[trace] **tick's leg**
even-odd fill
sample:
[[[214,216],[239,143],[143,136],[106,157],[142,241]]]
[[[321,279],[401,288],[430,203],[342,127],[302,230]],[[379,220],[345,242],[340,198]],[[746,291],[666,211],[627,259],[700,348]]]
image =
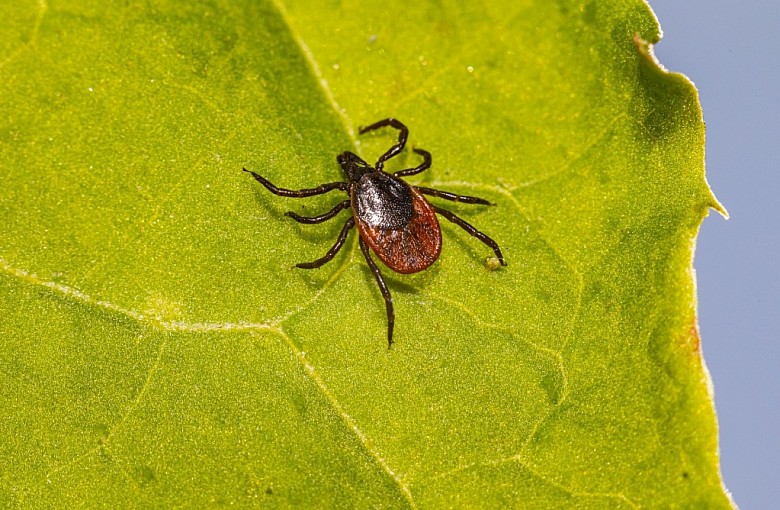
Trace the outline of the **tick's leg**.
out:
[[[296,264],[296,267],[306,269],[314,269],[320,267],[334,258],[345,242],[348,232],[354,225],[354,218],[349,218],[345,223],[336,242],[328,251],[325,256],[312,262]]]
[[[348,183],[344,182],[334,182],[321,185],[315,188],[308,189],[294,190],[279,188],[274,185],[269,181],[255,172],[248,170],[244,167],[243,171],[250,173],[259,182],[265,186],[268,190],[277,195],[287,197],[300,198],[323,194],[336,189],[347,191],[348,189]]]
[[[329,211],[319,216],[309,217],[301,216],[292,211],[284,213],[285,215],[292,218],[300,223],[311,224],[321,223],[333,218],[341,211],[350,207],[350,200],[345,200],[334,207]]]
[[[362,238],[360,238],[360,247],[371,270],[377,282],[385,302],[388,325],[388,349],[392,346],[393,342],[394,319],[395,319],[393,304],[391,295],[381,274],[377,266],[371,257],[369,252],[369,248]]]
[[[462,228],[467,232],[481,241],[488,246],[492,248],[501,265],[506,266],[503,256],[497,243],[492,239],[478,230],[470,224],[449,211],[435,206],[433,206],[434,211]]]
[[[359,134],[363,134],[370,131],[383,127],[390,126],[400,131],[398,139],[398,143],[394,145],[384,154],[378,159],[375,168],[380,171],[383,169],[384,162],[400,153],[403,149],[406,143],[408,136],[408,128],[402,123],[396,119],[392,118],[387,118],[365,127],[359,129]]]
[[[431,155],[429,152],[422,149],[415,148],[413,151],[418,154],[422,155],[424,159],[423,163],[416,167],[399,171],[393,173],[394,176],[399,177],[414,175],[419,173],[430,168],[432,161]]]
[[[415,187],[420,193],[444,199],[452,201],[471,204],[494,205],[486,200],[478,197],[459,195],[437,189],[415,186]]]

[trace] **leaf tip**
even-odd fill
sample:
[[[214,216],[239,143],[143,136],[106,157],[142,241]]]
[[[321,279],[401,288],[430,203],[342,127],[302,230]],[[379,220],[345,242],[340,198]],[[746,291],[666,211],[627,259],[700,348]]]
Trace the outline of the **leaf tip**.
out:
[[[712,209],[719,213],[723,219],[728,220],[730,219],[730,216],[727,210],[719,203],[718,202],[717,207],[713,206]]]
[[[729,220],[730,216],[728,212],[724,206],[713,196],[712,201],[709,205],[712,209],[719,213],[725,220]]]

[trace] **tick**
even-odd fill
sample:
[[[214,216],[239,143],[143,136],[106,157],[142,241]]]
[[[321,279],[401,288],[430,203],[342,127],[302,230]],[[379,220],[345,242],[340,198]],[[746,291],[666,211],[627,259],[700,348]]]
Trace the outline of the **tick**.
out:
[[[330,220],[346,209],[351,209],[352,215],[345,223],[335,243],[324,256],[312,262],[300,263],[295,266],[304,269],[315,269],[332,260],[342,247],[351,229],[357,225],[360,248],[383,296],[386,306],[388,347],[392,346],[395,317],[391,294],[377,265],[370,254],[370,250],[391,270],[403,274],[420,272],[435,262],[440,255],[442,243],[441,232],[436,213],[459,226],[491,248],[502,266],[506,265],[498,243],[450,211],[431,204],[424,195],[469,204],[492,205],[487,201],[478,197],[458,195],[441,190],[411,185],[400,178],[421,173],[431,167],[432,159],[430,152],[417,148],[412,149],[424,159],[419,166],[390,173],[384,171],[385,162],[399,154],[405,148],[409,129],[397,119],[389,118],[359,129],[360,134],[385,127],[392,127],[399,131],[398,141],[379,158],[373,167],[354,153],[347,151],[337,156],[337,161],[346,175],[348,181],[326,183],[315,188],[296,190],[279,188],[257,173],[244,169],[271,192],[282,197],[301,198],[324,194],[334,190],[345,191],[349,197],[321,215],[309,217],[290,212],[284,214],[301,223],[316,224]]]

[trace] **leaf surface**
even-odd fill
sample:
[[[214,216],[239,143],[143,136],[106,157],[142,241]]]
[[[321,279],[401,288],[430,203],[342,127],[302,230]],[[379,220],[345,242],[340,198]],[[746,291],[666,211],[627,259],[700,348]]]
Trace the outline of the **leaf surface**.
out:
[[[686,78],[661,70],[648,52],[660,29],[642,1],[438,3],[220,2],[43,2],[0,6],[6,25],[0,29],[0,167],[4,185],[0,193],[0,438],[0,501],[9,507],[245,506],[638,508],[643,506],[730,507],[718,470],[715,418],[699,348],[691,260],[694,237],[709,208],[719,208],[703,177],[703,123],[695,90]],[[343,179],[334,156],[350,149],[372,162],[394,141],[394,131],[356,137],[357,127],[392,115],[411,128],[410,145],[431,151],[434,167],[409,182],[487,198],[495,207],[439,202],[497,240],[509,266],[486,271],[491,250],[446,220],[441,260],[421,274],[400,276],[383,269],[396,303],[396,346],[387,351],[383,301],[352,233],[343,251],[321,269],[306,272],[291,266],[320,257],[331,246],[348,213],[320,226],[300,225],[281,215],[287,210],[315,216],[344,198],[339,192],[299,201],[274,197],[240,169],[246,167],[289,189]],[[388,171],[417,165],[419,157],[408,150],[388,164]]]

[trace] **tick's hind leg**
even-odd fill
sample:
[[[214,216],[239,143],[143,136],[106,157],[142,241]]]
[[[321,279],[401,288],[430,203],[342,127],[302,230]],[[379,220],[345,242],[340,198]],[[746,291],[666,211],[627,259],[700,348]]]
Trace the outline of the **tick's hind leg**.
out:
[[[506,266],[503,256],[498,245],[494,240],[478,230],[473,226],[450,211],[433,206],[434,211],[462,228],[467,232],[481,241],[488,246],[492,248],[501,265]]]
[[[452,201],[471,204],[494,205],[486,200],[478,197],[470,196],[460,195],[436,189],[423,187],[415,186],[420,193]]]
[[[256,180],[265,186],[268,190],[277,195],[286,197],[301,198],[323,194],[336,189],[348,191],[348,183],[344,182],[334,182],[321,185],[315,188],[296,190],[291,190],[277,187],[269,181],[260,175],[244,168],[243,171],[250,173]]]
[[[431,167],[432,161],[431,154],[427,151],[422,149],[414,148],[413,151],[418,154],[422,155],[424,159],[420,165],[416,167],[395,172],[392,174],[396,177],[401,177],[413,175],[420,173],[427,169]]]
[[[350,207],[350,200],[346,200],[334,206],[330,211],[318,216],[310,217],[301,216],[294,212],[290,211],[285,213],[285,215],[301,223],[308,224],[315,224],[323,222],[333,218],[341,211]]]
[[[306,269],[315,269],[320,267],[334,258],[334,257],[342,247],[350,230],[354,225],[354,218],[349,218],[345,223],[336,242],[328,251],[325,256],[312,262],[296,264],[296,267]]]
[[[392,346],[393,342],[394,319],[395,319],[392,297],[379,269],[373,260],[370,255],[369,248],[362,238],[360,238],[360,246],[366,260],[376,280],[385,301],[388,327],[387,331],[388,335],[388,349]]]
[[[377,160],[375,168],[381,171],[384,165],[384,162],[400,153],[403,149],[407,141],[408,135],[408,128],[402,123],[396,119],[392,118],[387,118],[365,127],[360,128],[359,134],[363,134],[370,131],[384,127],[389,126],[399,130],[398,142],[394,145],[384,154]]]

